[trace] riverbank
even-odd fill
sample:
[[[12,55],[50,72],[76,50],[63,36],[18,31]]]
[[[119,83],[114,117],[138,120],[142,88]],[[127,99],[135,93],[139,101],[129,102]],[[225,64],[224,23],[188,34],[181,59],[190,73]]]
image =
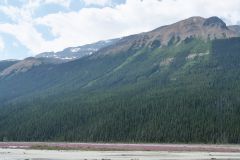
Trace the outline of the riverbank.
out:
[[[114,150],[123,151],[166,151],[175,152],[173,151],[180,152],[239,152],[240,154],[240,145],[218,145],[196,144],[134,144],[112,143],[76,143],[58,142],[60,143],[52,142],[0,142],[0,148],[5,148],[24,149],[28,149],[49,150],[81,150],[106,151],[104,150],[111,151],[116,151]]]
[[[0,159],[3,160],[104,160],[160,160],[207,160],[211,159],[232,160],[240,160],[240,153],[231,152],[225,153],[227,152],[220,152],[222,153],[216,152],[177,152],[155,151],[86,151],[58,150],[60,151],[54,150],[43,150],[21,149],[0,149]]]

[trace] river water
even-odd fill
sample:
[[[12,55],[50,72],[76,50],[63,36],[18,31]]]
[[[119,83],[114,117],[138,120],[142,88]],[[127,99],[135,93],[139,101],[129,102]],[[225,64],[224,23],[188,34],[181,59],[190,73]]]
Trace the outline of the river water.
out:
[[[8,149],[0,149],[0,160],[215,160],[219,159],[224,160],[240,160],[240,153],[233,153],[201,152],[164,152],[142,151],[70,151],[42,150]]]

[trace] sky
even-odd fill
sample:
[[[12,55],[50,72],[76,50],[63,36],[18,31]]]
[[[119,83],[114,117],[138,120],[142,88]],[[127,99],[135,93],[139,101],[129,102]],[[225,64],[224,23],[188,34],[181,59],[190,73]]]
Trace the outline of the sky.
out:
[[[43,52],[60,51],[68,47],[72,47],[92,43],[97,41],[110,39],[148,31],[164,25],[170,24],[180,20],[195,16],[207,17],[216,16],[220,17],[229,25],[240,24],[240,0],[155,0],[0,0],[0,60],[9,59],[21,59],[35,55]]]

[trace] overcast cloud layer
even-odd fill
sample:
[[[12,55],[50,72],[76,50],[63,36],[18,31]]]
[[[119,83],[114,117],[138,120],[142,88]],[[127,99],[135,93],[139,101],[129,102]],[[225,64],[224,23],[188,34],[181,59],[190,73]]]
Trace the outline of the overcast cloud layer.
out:
[[[204,17],[217,16],[223,19],[228,25],[235,24],[240,24],[240,0],[223,0],[219,1],[213,0],[125,0],[63,0],[22,0],[21,5],[9,4],[10,1],[6,0],[0,6],[0,13],[4,15],[4,20],[0,20],[0,59],[17,58],[23,58],[27,56],[33,56],[38,53],[50,51],[59,51],[67,47],[73,46],[77,46],[101,40],[124,36],[137,33],[151,30],[160,26],[172,23],[193,16],[200,16]],[[74,1],[81,1],[79,7],[74,9]],[[45,12],[38,13],[40,9]]]

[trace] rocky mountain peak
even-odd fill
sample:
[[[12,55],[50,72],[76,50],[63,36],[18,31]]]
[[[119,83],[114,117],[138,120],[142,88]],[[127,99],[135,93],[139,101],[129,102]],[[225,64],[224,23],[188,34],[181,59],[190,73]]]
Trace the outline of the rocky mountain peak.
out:
[[[219,27],[223,29],[228,29],[227,25],[225,24],[227,23],[225,23],[219,18],[215,16],[213,17],[208,18],[204,21],[203,26],[215,27]]]
[[[206,20],[202,17],[196,16],[195,17],[191,17],[187,19],[177,22],[171,25],[189,26],[194,25],[200,25]]]
[[[104,54],[108,54],[120,52],[128,50],[130,48],[136,48],[147,47],[154,48],[158,47],[167,46],[170,44],[178,44],[188,38],[198,38],[204,40],[225,39],[223,38],[239,37],[238,27],[234,27],[228,28],[225,22],[216,16],[208,18],[199,17],[195,17],[191,17],[187,19],[168,25],[160,27],[152,31],[143,33],[122,38],[115,46],[109,47],[101,52]]]

